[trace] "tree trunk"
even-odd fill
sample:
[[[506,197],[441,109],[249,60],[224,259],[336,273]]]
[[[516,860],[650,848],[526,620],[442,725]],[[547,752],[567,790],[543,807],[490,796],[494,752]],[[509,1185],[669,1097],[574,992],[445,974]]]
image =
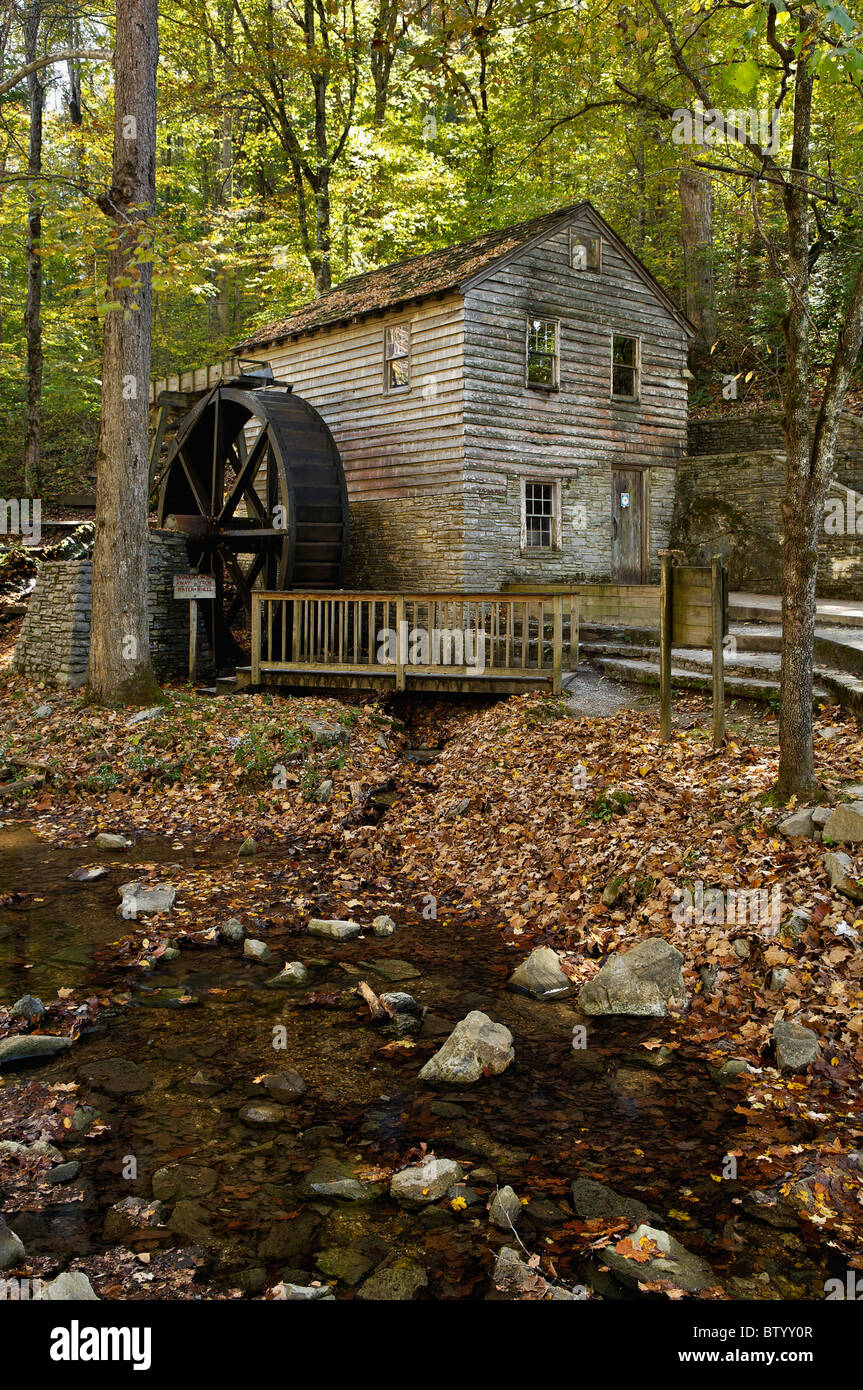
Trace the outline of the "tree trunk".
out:
[[[27,408],[24,459],[24,492],[32,497],[39,491],[41,467],[41,416],[43,373],[42,316],[42,265],[41,254],[42,220],[41,190],[37,182],[42,170],[44,88],[40,70],[28,75],[29,121],[28,173],[31,180],[27,192],[28,208],[26,249],[27,267],[27,295],[25,311],[25,327],[27,358]],[[26,61],[30,63],[36,59],[42,18],[41,0],[33,0],[27,11],[25,30]]]
[[[703,372],[709,369],[711,358],[710,350],[717,338],[713,252],[713,194],[710,178],[690,167],[684,167],[680,174],[679,187],[685,283],[685,312],[697,331],[689,349],[689,365],[693,372]]]
[[[158,52],[158,0],[116,0],[113,184],[99,204],[115,225],[115,239],[108,261],[108,309],[105,319],[99,454],[97,462],[96,511],[89,680],[93,698],[106,704],[152,702],[159,694],[150,662],[148,632],[148,407],[152,314],[152,278],[150,262],[139,259],[149,245],[148,218],[155,201],[156,79]]]
[[[817,564],[824,499],[811,475],[809,315],[809,166],[813,77],[807,60],[796,65],[793,118],[794,124],[790,172],[783,196],[787,226],[786,284],[787,308],[783,323],[786,351],[786,371],[783,384],[786,449],[786,492],[783,504],[784,528],[782,575],[782,625],[779,794],[784,798],[807,795],[815,785],[813,746],[812,700]],[[811,21],[801,14],[800,25],[805,30]]]

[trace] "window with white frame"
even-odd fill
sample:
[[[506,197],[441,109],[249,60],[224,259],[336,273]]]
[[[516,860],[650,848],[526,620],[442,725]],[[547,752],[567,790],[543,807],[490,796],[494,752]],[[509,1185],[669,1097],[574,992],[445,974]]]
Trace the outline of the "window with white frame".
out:
[[[638,400],[640,392],[640,339],[614,334],[612,342],[612,398]]]
[[[559,322],[555,319],[530,317],[527,324],[527,341],[526,384],[532,387],[551,390],[557,389],[559,382]]]
[[[573,228],[570,231],[570,264],[574,270],[601,272],[602,264],[602,239],[600,235],[583,232]]]
[[[384,382],[386,391],[410,388],[411,365],[410,358],[410,324],[398,324],[386,328],[384,338]]]
[[[522,550],[551,550],[559,547],[559,522],[560,508],[559,485],[555,482],[541,482],[527,479],[522,482]]]

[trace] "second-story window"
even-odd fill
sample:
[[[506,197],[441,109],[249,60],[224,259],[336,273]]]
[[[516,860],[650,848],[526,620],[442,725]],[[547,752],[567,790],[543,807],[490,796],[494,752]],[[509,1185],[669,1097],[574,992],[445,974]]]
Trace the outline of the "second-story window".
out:
[[[557,320],[542,318],[530,318],[527,327],[527,349],[526,382],[528,386],[555,390],[559,384],[559,324]]]
[[[391,390],[410,388],[410,324],[402,324],[385,328],[385,390]]]
[[[618,399],[638,400],[639,396],[640,384],[639,380],[640,364],[639,339],[614,334],[613,338],[612,353],[612,397]]]

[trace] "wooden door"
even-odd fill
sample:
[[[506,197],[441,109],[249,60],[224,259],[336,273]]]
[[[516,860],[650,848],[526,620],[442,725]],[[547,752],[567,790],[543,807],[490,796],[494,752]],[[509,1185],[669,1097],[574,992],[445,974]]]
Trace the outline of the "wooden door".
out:
[[[639,470],[614,468],[612,472],[612,555],[611,578],[615,583],[642,583],[644,576],[643,554],[644,550],[644,534],[643,473]]]

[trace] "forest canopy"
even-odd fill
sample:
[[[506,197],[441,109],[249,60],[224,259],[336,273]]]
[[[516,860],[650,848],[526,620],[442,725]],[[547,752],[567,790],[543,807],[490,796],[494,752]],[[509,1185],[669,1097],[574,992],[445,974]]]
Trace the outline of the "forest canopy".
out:
[[[154,259],[153,372],[158,374],[218,359],[249,332],[349,275],[589,197],[697,325],[691,405],[778,399],[785,352],[781,191],[752,152],[754,144],[787,168],[793,131],[780,50],[804,44],[815,75],[809,160],[814,224],[809,308],[815,369],[829,361],[860,258],[863,109],[859,19],[850,6],[809,3],[814,29],[801,41],[798,5],[753,3],[613,4],[605,0],[453,0],[419,5],[382,0],[163,0],[160,11],[157,209],[140,256]],[[30,450],[27,483],[49,498],[91,477],[98,435],[102,325],[110,300],[104,273],[113,228],[98,204],[110,182],[113,132],[112,11],[77,0],[5,0],[0,15],[0,491],[21,489],[35,381],[41,412],[39,448]],[[717,122],[684,73],[680,57],[725,115]],[[40,322],[34,323],[32,297],[36,262],[41,271]]]

